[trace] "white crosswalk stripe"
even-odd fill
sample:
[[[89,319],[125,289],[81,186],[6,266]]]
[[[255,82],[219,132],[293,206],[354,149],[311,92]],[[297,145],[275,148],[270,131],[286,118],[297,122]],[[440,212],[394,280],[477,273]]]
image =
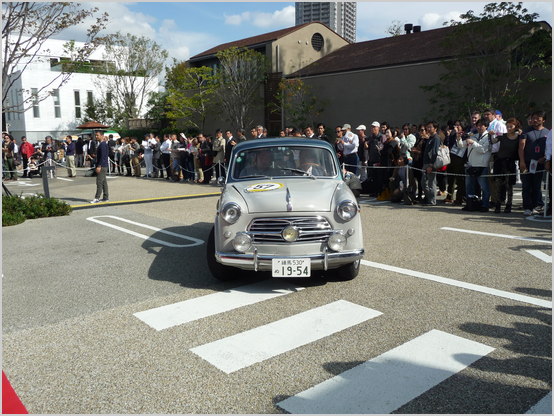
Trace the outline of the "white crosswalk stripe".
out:
[[[291,413],[307,414],[322,413],[359,414],[366,413],[381,414],[393,412],[493,351],[492,347],[461,337],[437,330],[432,330],[376,357],[276,404],[280,408]],[[319,340],[382,315],[381,312],[343,300],[340,300],[228,337],[195,347],[188,350],[226,374],[230,374]],[[306,289],[283,280],[271,279],[264,281],[136,313],[136,317],[158,331],[235,309],[294,293]],[[532,408],[529,413],[536,413],[538,408]]]
[[[360,365],[277,404],[281,408],[291,413],[309,414],[322,413],[360,414],[365,413],[389,413],[397,409],[468,366],[480,358],[490,353],[494,348],[437,330],[433,330],[421,336]]]
[[[258,283],[239,287],[234,289],[216,293],[153,309],[133,314],[139,319],[158,331],[190,322],[213,315],[229,311],[234,309],[277,297],[293,293],[305,289],[282,280],[271,279]]]
[[[228,374],[331,335],[335,333],[381,315],[381,312],[354,304],[344,300],[340,300],[245,332],[191,349],[191,351],[221,370]]]

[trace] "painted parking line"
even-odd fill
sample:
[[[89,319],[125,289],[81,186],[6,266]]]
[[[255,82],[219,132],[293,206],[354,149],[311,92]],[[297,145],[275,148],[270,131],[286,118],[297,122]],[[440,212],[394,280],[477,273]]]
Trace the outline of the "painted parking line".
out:
[[[300,347],[376,317],[383,313],[343,300],[340,300],[329,304],[232,336],[197,347],[190,350],[219,369],[228,374]]]
[[[377,268],[415,277],[453,286],[475,291],[504,298],[548,308],[552,308],[552,301],[545,300],[506,291],[490,288],[483,286],[469,283],[434,275],[424,273],[398,267],[362,260],[361,263],[367,266]]]
[[[445,230],[472,234],[481,235],[495,237],[511,239],[526,241],[541,243],[546,244],[552,244],[552,241],[540,239],[525,237],[508,235],[500,234],[489,233],[476,231],[452,228],[448,227],[443,227],[440,229]]]
[[[433,330],[398,347],[281,402],[277,403],[279,407],[292,414],[361,414],[365,413],[380,414],[388,414],[417,397],[491,352],[495,348],[437,330]]]
[[[243,286],[221,292],[208,295],[136,313],[133,315],[158,331],[242,307],[296,292],[305,288],[277,279],[270,279],[262,282]]]
[[[528,253],[543,261],[547,263],[552,263],[552,255],[548,255],[538,250],[524,250]]]
[[[105,215],[107,216],[98,216],[85,218],[88,220],[123,232],[124,232],[140,238],[166,246],[179,248],[196,246],[204,243],[204,241],[199,239],[167,231],[159,228],[136,222],[115,216]],[[182,239],[191,241],[191,243],[180,245],[157,239],[147,235],[142,234],[99,220],[99,218],[109,218],[117,220],[155,231],[164,234]]]

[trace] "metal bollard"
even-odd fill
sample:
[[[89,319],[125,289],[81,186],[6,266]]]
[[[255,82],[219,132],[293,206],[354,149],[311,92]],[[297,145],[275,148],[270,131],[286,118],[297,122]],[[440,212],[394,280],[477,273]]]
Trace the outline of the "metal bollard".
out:
[[[42,168],[42,175],[43,187],[44,193],[46,198],[50,198],[48,182],[48,175],[49,171],[53,171],[57,168],[54,166],[45,166],[45,164]]]

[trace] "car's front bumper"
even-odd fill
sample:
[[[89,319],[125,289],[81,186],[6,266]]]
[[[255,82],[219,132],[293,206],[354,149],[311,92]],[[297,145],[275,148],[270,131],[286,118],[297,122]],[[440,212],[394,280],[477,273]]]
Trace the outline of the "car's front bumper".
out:
[[[276,258],[283,259],[292,259],[309,258],[311,262],[311,268],[314,270],[325,270],[332,269],[363,259],[364,253],[364,249],[339,252],[329,252],[326,247],[322,253],[308,255],[290,256],[269,255],[259,254],[255,247],[253,254],[229,253],[216,252],[216,260],[223,265],[235,267],[246,270],[265,271],[270,271],[272,268],[272,259]]]

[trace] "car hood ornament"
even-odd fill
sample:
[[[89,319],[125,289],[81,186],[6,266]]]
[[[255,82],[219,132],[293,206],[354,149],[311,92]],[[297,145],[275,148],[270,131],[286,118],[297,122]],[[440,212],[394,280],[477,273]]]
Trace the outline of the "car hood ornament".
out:
[[[287,210],[288,212],[292,211],[293,207],[292,206],[292,200],[289,189],[287,186],[286,193]]]

